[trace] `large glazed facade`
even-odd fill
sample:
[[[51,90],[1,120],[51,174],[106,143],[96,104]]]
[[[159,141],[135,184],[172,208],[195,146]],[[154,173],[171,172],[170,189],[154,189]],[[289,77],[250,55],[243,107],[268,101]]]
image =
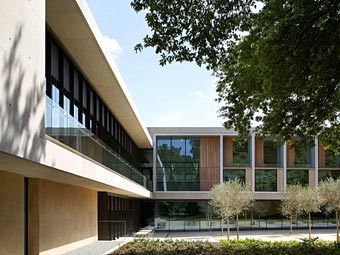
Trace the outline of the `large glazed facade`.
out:
[[[310,146],[310,139],[304,144],[299,137],[292,139],[293,147],[276,141],[270,137],[258,137],[250,134],[244,143],[235,142],[236,132],[222,128],[182,128],[148,128],[154,140],[153,157],[153,197],[155,201],[154,224],[156,229],[164,231],[202,230],[213,229],[217,230],[221,228],[221,222],[216,217],[209,203],[210,190],[213,185],[232,179],[238,178],[247,185],[249,191],[254,193],[255,202],[253,208],[242,215],[241,228],[246,229],[253,229],[288,228],[288,221],[280,215],[280,201],[288,184],[300,184],[305,186],[316,187],[320,181],[328,177],[338,178],[340,174],[340,157],[325,151],[322,145],[315,139],[315,146]],[[319,214],[314,216],[313,227],[335,227],[334,215],[325,215]],[[306,220],[302,218],[295,222],[295,228],[306,228]]]
[[[0,231],[0,254],[61,254],[97,240],[111,240],[124,235],[131,235],[141,227],[150,225],[161,231],[220,229],[220,224],[208,202],[210,189],[214,185],[236,177],[243,181],[255,195],[256,201],[253,210],[244,215],[241,228],[282,228],[287,224],[278,214],[279,202],[287,185],[294,183],[316,186],[319,181],[328,176],[340,177],[340,161],[338,157],[324,151],[323,146],[316,142],[316,148],[304,147],[297,138],[294,150],[269,139],[250,135],[244,144],[236,144],[233,139],[237,134],[233,131],[220,128],[145,128],[115,63],[102,46],[102,36],[84,0],[51,0],[23,1],[15,0],[0,2],[0,88]],[[331,227],[335,223],[330,217],[314,222],[314,226]],[[297,227],[305,227],[304,219],[296,222]]]

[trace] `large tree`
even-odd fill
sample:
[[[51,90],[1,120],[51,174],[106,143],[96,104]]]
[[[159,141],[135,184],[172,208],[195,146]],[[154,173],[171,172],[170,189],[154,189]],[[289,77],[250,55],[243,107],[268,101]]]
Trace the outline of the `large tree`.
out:
[[[153,47],[160,56],[160,64],[164,65],[176,61],[194,61],[199,65],[204,65],[219,78],[217,87],[218,99],[222,104],[220,113],[225,119],[225,126],[235,128],[243,138],[247,135],[251,126],[256,126],[259,133],[266,134],[275,134],[287,141],[296,134],[304,137],[319,135],[326,148],[340,154],[340,5],[340,0],[261,0],[257,1],[247,0],[190,0],[186,1],[176,0],[133,0],[132,7],[137,11],[146,11],[146,20],[151,31],[135,49],[140,50],[146,47]]]

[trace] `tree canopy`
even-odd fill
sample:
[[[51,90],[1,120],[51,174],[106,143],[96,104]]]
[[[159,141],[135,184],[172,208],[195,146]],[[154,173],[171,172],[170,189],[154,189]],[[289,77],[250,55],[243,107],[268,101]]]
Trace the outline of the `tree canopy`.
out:
[[[176,61],[195,61],[199,66],[204,65],[218,77],[217,92],[217,99],[222,105],[220,113],[225,119],[224,127],[236,129],[243,138],[248,135],[251,126],[256,126],[256,132],[263,134],[276,135],[284,140],[288,140],[295,135],[305,137],[318,135],[327,149],[340,154],[340,5],[339,0],[261,0],[257,1],[245,0],[192,0],[188,1],[172,0],[134,0],[131,4],[136,11],[146,11],[146,20],[152,34],[146,35],[141,43],[136,45],[135,50],[141,50],[146,47],[153,47],[160,56],[160,64],[164,65]]]

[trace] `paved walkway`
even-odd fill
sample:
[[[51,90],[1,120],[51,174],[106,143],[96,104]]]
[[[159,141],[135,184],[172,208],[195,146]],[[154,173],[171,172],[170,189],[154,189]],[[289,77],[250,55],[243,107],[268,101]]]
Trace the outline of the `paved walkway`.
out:
[[[289,234],[289,230],[266,230],[240,231],[240,239],[249,239],[251,238],[268,241],[286,241],[295,240],[300,241],[304,238],[308,238],[308,229],[304,230],[293,230],[293,234],[291,237]],[[226,239],[226,232],[224,232],[224,236],[221,236],[221,232],[215,231],[210,232],[156,232],[154,238],[161,239],[187,240],[204,240],[214,242],[218,242],[219,240]],[[316,230],[312,230],[312,238],[318,237],[320,241],[321,240],[335,241],[336,239],[335,229],[318,229]],[[236,239],[236,232],[231,230],[231,239]]]
[[[125,243],[132,240],[132,238],[122,238],[112,241],[98,241],[93,243],[74,250],[63,254],[64,255],[104,255],[108,254],[112,252],[116,249],[118,248]]]

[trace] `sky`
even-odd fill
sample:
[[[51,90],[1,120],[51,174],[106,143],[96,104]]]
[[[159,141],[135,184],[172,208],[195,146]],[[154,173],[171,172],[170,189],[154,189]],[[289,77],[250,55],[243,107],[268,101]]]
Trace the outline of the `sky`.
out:
[[[142,40],[145,35],[150,31],[144,19],[144,14],[135,12],[130,6],[130,0],[86,0],[89,6],[103,36],[104,47],[111,53],[134,101],[144,124],[148,127],[158,127],[165,126],[174,127],[179,126],[188,127],[192,126],[207,127],[221,126],[223,121],[218,115],[217,111],[219,107],[215,101],[216,95],[215,91],[216,79],[204,67],[200,68],[194,63],[176,63],[161,67],[159,64],[159,57],[155,54],[153,49],[149,48],[144,50],[140,53],[135,53],[133,47]]]

